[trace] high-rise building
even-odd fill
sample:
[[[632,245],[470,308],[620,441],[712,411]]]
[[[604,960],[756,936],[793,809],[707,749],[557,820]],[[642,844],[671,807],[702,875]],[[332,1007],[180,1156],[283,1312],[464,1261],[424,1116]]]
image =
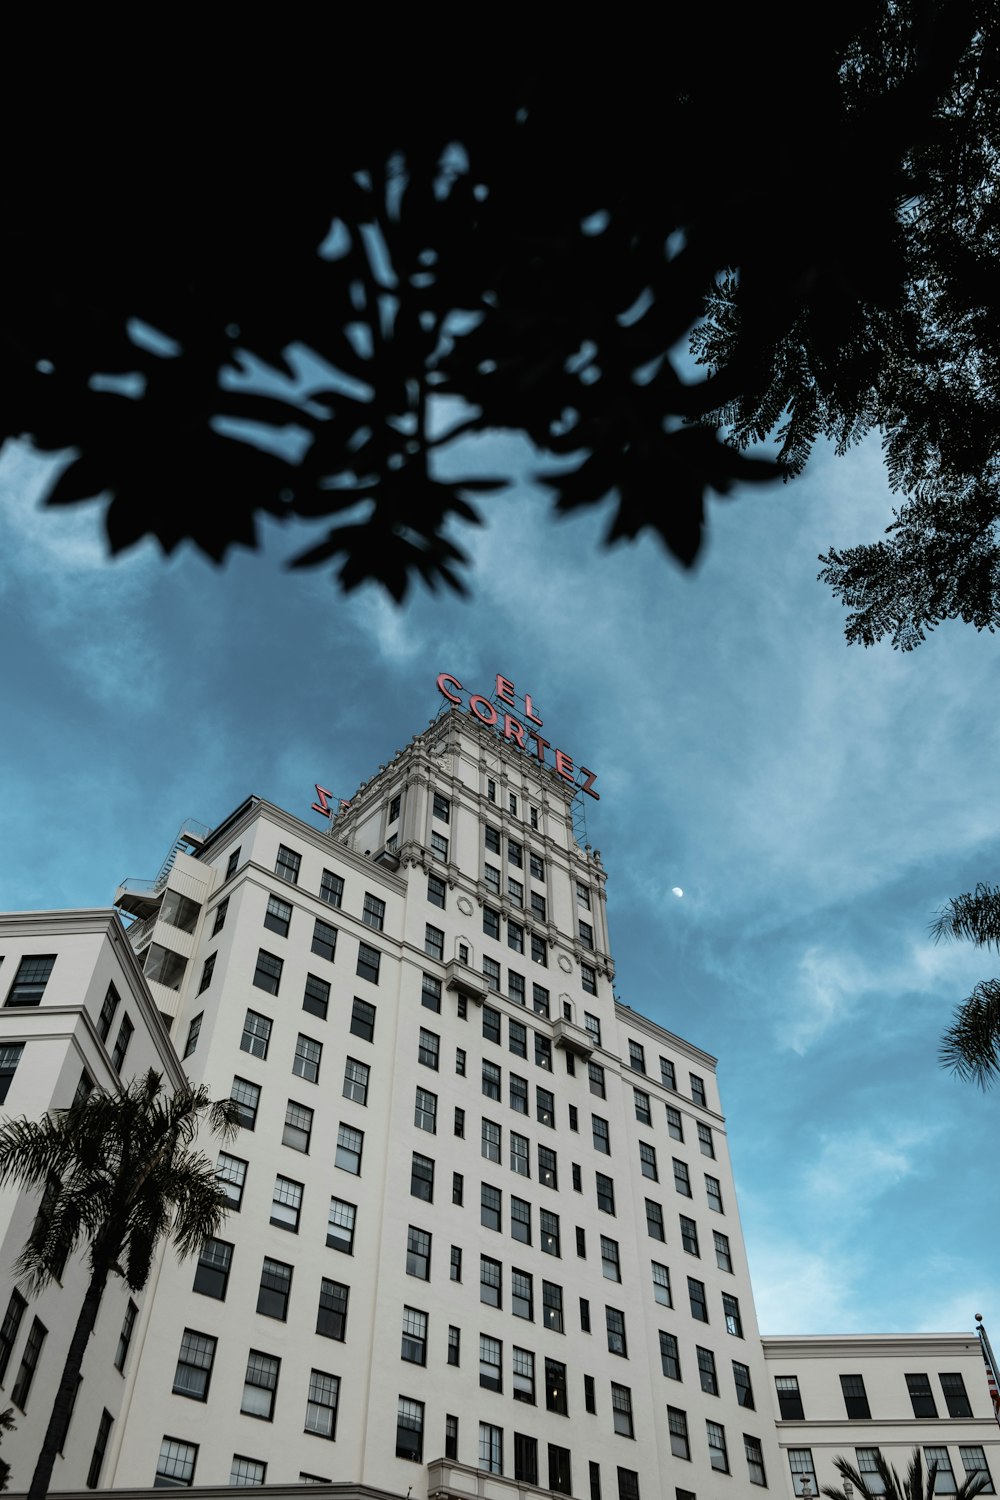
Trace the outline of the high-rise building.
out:
[[[768,1488],[799,1494],[779,1444],[770,1363],[758,1333],[713,1058],[615,999],[601,855],[574,837],[572,762],[527,732],[533,709],[516,718],[501,678],[496,699],[450,708],[397,754],[321,830],[254,796],[212,830],[187,822],[155,881],[123,883],[116,902],[132,926],[107,913],[21,915],[0,928],[6,994],[0,1083],[15,1114],[68,1103],[83,1076],[109,1085],[152,1063],[175,1085],[184,1074],[242,1105],[242,1130],[216,1157],[232,1212],[195,1263],[162,1256],[143,1294],[106,1296],[54,1488],[319,1484],[364,1485],[398,1496],[505,1495],[529,1487],[598,1500],[684,1500]],[[0,1383],[20,1426],[2,1447],[22,1488],[42,1430],[69,1336],[84,1272],[75,1266],[33,1306],[10,1302],[0,1336]],[[24,1240],[32,1204],[14,1193],[0,1203],[4,1276]],[[105,1013],[113,991],[132,1029],[127,1054]]]

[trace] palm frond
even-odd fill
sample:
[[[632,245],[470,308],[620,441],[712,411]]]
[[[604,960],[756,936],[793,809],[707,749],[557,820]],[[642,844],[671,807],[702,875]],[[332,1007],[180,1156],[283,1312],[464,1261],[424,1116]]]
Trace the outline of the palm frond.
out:
[[[968,998],[956,1008],[952,1023],[943,1035],[939,1052],[940,1063],[965,1081],[974,1081],[984,1090],[1000,1077],[1000,979],[978,982]]]
[[[986,883],[979,883],[974,890],[951,899],[939,911],[931,924],[930,931],[935,941],[952,938],[969,940],[980,946],[993,946],[1000,949],[1000,887],[993,887]]]

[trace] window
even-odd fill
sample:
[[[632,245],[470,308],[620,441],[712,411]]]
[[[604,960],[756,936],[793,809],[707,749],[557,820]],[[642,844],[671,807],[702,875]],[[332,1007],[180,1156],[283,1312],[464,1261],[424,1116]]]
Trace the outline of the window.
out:
[[[512,970],[508,970],[508,999],[521,1006],[525,1006],[525,981],[523,976]]]
[[[502,1343],[497,1339],[480,1334],[480,1366],[479,1383],[480,1387],[502,1393]]]
[[[673,1175],[677,1192],[688,1197],[692,1197],[688,1168],[684,1162],[673,1158]]]
[[[668,1267],[654,1261],[651,1262],[653,1287],[655,1302],[668,1307],[673,1307]]]
[[[530,893],[530,905],[533,916],[539,920],[544,922],[547,918],[546,907],[546,900],[545,896],[532,890]]]
[[[681,1378],[678,1341],[675,1336],[661,1330],[659,1334],[659,1341],[662,1373],[666,1377],[680,1382]]]
[[[241,1205],[248,1162],[220,1151],[217,1162],[216,1177],[222,1186],[229,1200],[230,1210],[239,1211]]]
[[[683,1248],[688,1253],[695,1256],[700,1256],[696,1222],[689,1218],[680,1215],[680,1224]]]
[[[558,1493],[572,1495],[571,1468],[571,1450],[548,1443],[548,1463],[549,1471],[548,1488]]]
[[[401,794],[393,797],[390,802],[386,821],[390,824],[394,822],[399,818],[401,809]]]
[[[547,1071],[552,1071],[551,1043],[548,1038],[543,1037],[539,1032],[534,1033],[534,1058],[536,1065]]]
[[[457,1138],[463,1139],[465,1135],[465,1111],[463,1108],[455,1107],[454,1114],[454,1133]]]
[[[298,1233],[299,1220],[303,1193],[303,1184],[279,1175],[275,1179],[270,1220],[271,1224],[293,1233]]]
[[[172,1387],[173,1393],[199,1401],[206,1402],[217,1341],[215,1338],[186,1328],[183,1334]]]
[[[543,1281],[543,1321],[546,1327],[561,1333],[564,1331],[563,1320],[563,1303],[562,1288],[558,1285]]]
[[[465,1050],[461,1048],[456,1048],[456,1063],[455,1070],[457,1075],[462,1077],[466,1076],[466,1054]],[[459,1015],[462,1020],[464,1016]]]
[[[345,1060],[345,1069],[342,1096],[367,1106],[370,1072],[369,1066],[348,1056]]]
[[[412,1155],[411,1170],[411,1195],[428,1202],[433,1202],[434,1170],[434,1161],[414,1151]]]
[[[541,1208],[539,1215],[540,1237],[540,1248],[542,1252],[557,1257],[561,1257],[560,1224],[558,1215]]]
[[[120,1001],[119,996],[114,986],[110,985],[104,999],[98,1021],[98,1031],[102,1041],[106,1042],[108,1037],[113,1019]]]
[[[566,1367],[564,1363],[545,1358],[546,1410],[568,1416],[566,1377]]]
[[[682,1142],[684,1140],[682,1118],[680,1112],[675,1108],[668,1105],[666,1108],[668,1131],[672,1138]]]
[[[593,928],[590,923],[580,920],[578,923],[578,933],[580,942],[585,949],[593,951],[594,947]]]
[[[331,1196],[326,1240],[327,1246],[336,1250],[353,1255],[353,1245],[357,1207]]]
[[[647,1231],[650,1237],[661,1241],[665,1241],[662,1207],[652,1200],[645,1199],[645,1208]]]
[[[701,1388],[704,1392],[716,1396],[720,1395],[714,1354],[709,1350],[696,1345],[696,1352]]]
[[[360,1175],[363,1144],[363,1132],[341,1123],[338,1130],[338,1137],[334,1164],[339,1168],[355,1175]]]
[[[686,1413],[681,1410],[668,1406],[668,1426],[671,1451],[674,1457],[690,1460],[690,1453]]]
[[[330,870],[323,869],[319,892],[320,899],[335,908],[341,908],[344,885],[343,879]]]
[[[512,840],[508,840],[507,852],[508,862],[513,866],[517,868],[523,868],[523,857],[521,844]]]
[[[270,1258],[264,1257],[256,1309],[259,1314],[283,1321],[287,1320],[287,1315],[293,1268],[292,1266]]]
[[[776,1393],[778,1398],[780,1416],[782,1420],[804,1420],[804,1411],[797,1376],[775,1376]]]
[[[531,1275],[517,1269],[512,1269],[511,1278],[511,1293],[512,1299],[511,1308],[512,1316],[533,1321],[533,1279]]]
[[[111,1413],[104,1408],[100,1421],[86,1481],[87,1487],[93,1489],[98,1486],[104,1457],[113,1420]]]
[[[196,1270],[192,1291],[221,1300],[225,1300],[232,1260],[233,1244],[210,1237],[204,1242]],[[128,1345],[123,1351],[120,1339],[119,1348],[123,1362],[119,1365],[116,1357],[116,1368],[122,1369]],[[132,1311],[132,1320],[129,1326],[129,1338],[131,1338],[131,1329],[135,1316],[135,1305],[130,1302],[129,1307]],[[123,1323],[122,1338],[126,1328]]]
[[[275,869],[275,874],[289,883],[297,884],[298,880],[302,856],[283,845],[279,845]]]
[[[417,1086],[415,1097],[414,1122],[415,1127],[430,1133],[436,1133],[436,1120],[437,1096]]]
[[[706,1095],[703,1080],[697,1075],[689,1074],[691,1093],[691,1097],[694,1102],[702,1107],[706,1107]]]
[[[512,1195],[510,1201],[511,1225],[511,1234],[512,1238],[526,1244],[532,1244],[531,1229],[531,1207],[528,1202]]]
[[[23,1044],[0,1046],[0,1104],[5,1102],[18,1064],[23,1052]],[[191,1049],[189,1036],[189,1048],[184,1055],[188,1056]]]
[[[848,1418],[857,1419],[870,1419],[871,1413],[862,1375],[845,1375],[841,1374],[840,1380]]]
[[[654,1181],[658,1181],[658,1174],[655,1147],[645,1142],[639,1142],[639,1155],[642,1175]]]
[[[661,1082],[665,1087],[676,1093],[676,1079],[674,1063],[660,1055],[660,1060]]]
[[[127,1014],[122,1018],[112,1057],[112,1064],[116,1072],[120,1072],[123,1064],[134,1029],[134,1025]]]
[[[264,1461],[254,1459],[234,1453],[232,1460],[229,1481],[230,1487],[248,1487],[261,1486],[265,1483],[266,1475],[266,1465]]]
[[[21,959],[13,982],[5,1003],[9,1007],[26,1007],[39,1005],[55,962],[56,955],[32,955]],[[108,993],[108,999],[114,993],[113,986]],[[106,1040],[107,1033],[103,1032],[102,1039]],[[115,1006],[119,1002],[115,994]]]
[[[807,1448],[788,1448],[788,1456],[794,1491],[797,1496],[803,1495],[807,1481],[809,1493],[814,1496],[819,1494],[811,1449]]]
[[[519,907],[523,907],[524,903],[524,887],[522,882],[511,877],[508,877],[508,897],[511,903]]]
[[[356,997],[353,1001],[350,1028],[350,1033],[368,1042],[373,1042],[376,1015],[376,1007],[370,1003]]]
[[[191,1486],[198,1454],[198,1446],[166,1436],[162,1440],[153,1487],[166,1487]],[[231,859],[238,857],[238,851]]]
[[[714,1470],[725,1473],[729,1472],[728,1457],[724,1430],[721,1425],[711,1421],[706,1421],[707,1438],[711,1465]]]
[[[500,853],[500,834],[499,830],[487,824],[484,830],[484,838],[486,850],[491,852]]]
[[[224,926],[228,909],[229,898],[225,897],[214,910],[214,921],[210,936],[215,936]]]
[[[501,1096],[501,1070],[499,1066],[489,1061],[484,1061],[482,1065],[482,1092],[484,1096],[492,1100],[499,1101]]]
[[[576,1247],[576,1251],[579,1258],[586,1258],[586,1250],[585,1231],[583,1227],[577,1226],[575,1231]]]
[[[196,1049],[203,1018],[203,1013],[199,1013],[192,1020],[189,1026],[183,1057],[187,1059]],[[4,1075],[3,1070],[4,1052],[11,1049],[0,1049],[0,1103],[6,1096],[7,1089],[3,1082]]]
[[[528,1087],[527,1080],[513,1073],[509,1073],[509,1101],[511,1109],[523,1115],[528,1115]]]
[[[313,1110],[289,1100],[286,1107],[286,1114],[282,1140],[286,1146],[308,1154],[313,1120]]]
[[[377,985],[379,981],[379,975],[381,954],[378,949],[362,942],[359,946],[356,973],[361,977]]]
[[[605,1278],[617,1282],[621,1282],[619,1248],[618,1241],[601,1235],[600,1242],[603,1274]]]
[[[732,1366],[735,1387],[739,1404],[748,1409],[755,1410],[749,1367],[734,1360]]]
[[[507,946],[518,954],[524,954],[524,929],[522,925],[508,919],[507,928]]]
[[[604,1154],[611,1155],[608,1120],[592,1114],[592,1137],[594,1149]]]
[[[515,1480],[534,1486],[538,1483],[537,1448],[537,1439],[526,1435],[514,1433],[515,1462]]]
[[[340,1341],[345,1339],[349,1290],[347,1286],[322,1277],[315,1333]]]
[[[744,1434],[744,1447],[748,1470],[748,1476],[751,1483],[766,1487],[766,1481],[760,1440],[755,1437]]]
[[[265,1420],[272,1420],[280,1365],[280,1359],[251,1349],[249,1354],[240,1412]]]
[[[499,993],[501,972],[500,964],[491,958],[484,956],[482,962],[482,972],[487,981],[489,989]]]
[[[885,1482],[878,1470],[877,1463],[881,1451],[876,1447],[856,1448],[857,1467],[870,1493],[876,1495],[885,1494]]]
[[[502,1452],[503,1434],[502,1427],[480,1421],[479,1428],[479,1470],[495,1474],[503,1474],[503,1456]]]
[[[584,1376],[584,1385],[585,1407],[586,1411],[591,1414],[596,1414],[596,1394],[594,1377],[586,1374]],[[591,1463],[592,1472],[597,1466]],[[593,1482],[593,1472],[591,1478]]]
[[[606,1098],[604,1067],[591,1061],[588,1065],[588,1075],[590,1092],[600,1098]]]
[[[425,924],[425,937],[424,950],[428,955],[440,961],[443,961],[445,934],[442,930],[431,924]]]
[[[538,1179],[541,1184],[558,1191],[557,1168],[557,1156],[555,1151],[540,1145],[537,1147]]]
[[[450,822],[450,801],[445,797],[436,791],[433,795],[432,813],[434,817],[446,823]]]
[[[300,1033],[297,1038],[292,1070],[293,1074],[313,1083],[318,1082],[319,1071],[322,1052],[322,1044]]]
[[[330,984],[318,977],[310,973],[306,979],[303,1000],[303,1009],[323,1019],[327,1017],[330,994]]]
[[[724,1213],[721,1194],[721,1186],[719,1180],[706,1174],[705,1182],[709,1208],[719,1213]]]
[[[419,1034],[418,1057],[419,1063],[437,1072],[439,1065],[440,1040],[438,1035],[424,1028],[420,1028]]]
[[[715,1157],[714,1145],[711,1127],[705,1124],[698,1123],[697,1130],[700,1149],[703,1155],[713,1158]]]
[[[483,1039],[498,1044],[499,1046],[501,1042],[501,1015],[493,1006],[483,1006]]]
[[[241,850],[238,846],[230,855],[228,859],[225,878],[226,880],[230,879],[237,869]]]
[[[511,1130],[509,1138],[510,1144],[510,1167],[513,1172],[526,1177],[530,1176],[529,1139]]]
[[[460,1366],[460,1349],[461,1333],[458,1327],[450,1325],[448,1329],[447,1361],[449,1365]]]
[[[979,1445],[960,1445],[959,1450],[960,1457],[967,1479],[977,1475],[982,1475],[986,1482],[980,1493],[987,1494],[995,1493],[994,1485],[988,1467],[984,1448]]]
[[[707,1323],[709,1322],[704,1283],[689,1277],[687,1281],[689,1294],[689,1303],[692,1316],[697,1320]]]
[[[494,1122],[483,1119],[481,1133],[481,1154],[485,1159],[499,1163],[501,1158],[501,1127]]]
[[[401,1360],[421,1365],[426,1365],[427,1313],[405,1305],[403,1311],[401,1346]]]
[[[481,1225],[500,1233],[502,1229],[502,1195],[501,1191],[484,1182],[481,1186]]]
[[[718,1231],[713,1231],[713,1237],[716,1255],[717,1265],[725,1271],[732,1272],[733,1268],[729,1239],[726,1235]]]
[[[249,1130],[254,1131],[261,1092],[260,1087],[248,1080],[235,1076],[231,1091],[231,1097],[239,1107],[239,1125]]]
[[[924,1373],[919,1374],[906,1374],[907,1388],[910,1396],[914,1417],[936,1418],[938,1415],[928,1376]]]
[[[500,869],[487,864],[484,868],[484,883],[499,896],[500,891]]]
[[[619,1467],[617,1468],[619,1500],[639,1500],[638,1473]],[[595,1500],[600,1500],[598,1495]]]
[[[592,966],[585,963],[581,962],[580,966],[582,987],[585,993],[596,996],[597,994],[597,978],[596,969]]]
[[[534,1357],[533,1353],[515,1346],[512,1353],[513,1385],[513,1400],[535,1405],[535,1386]]]
[[[398,1399],[395,1456],[418,1463],[422,1462],[424,1412],[424,1404],[401,1395]]]
[[[95,1085],[93,1080],[85,1067],[81,1073],[72,1103],[72,1107],[82,1104],[90,1095]],[[0,1074],[0,1081],[2,1081],[2,1074]]]
[[[212,952],[205,960],[197,993],[201,994],[210,986],[214,970],[216,959],[216,953]]]
[[[136,1304],[130,1299],[127,1305],[120,1333],[114,1361],[115,1368],[122,1372],[126,1362],[133,1334],[138,1310]],[[16,1290],[12,1295],[7,1317],[9,1319],[15,1297],[20,1304],[12,1336],[8,1339],[7,1318],[0,1338],[2,1353],[0,1360],[0,1378],[5,1374],[10,1352],[10,1347],[16,1334],[21,1315],[26,1305]],[[219,1243],[210,1241],[206,1244]]]
[[[599,1210],[614,1216],[615,1212],[614,1186],[612,1178],[600,1173],[596,1173],[596,1185],[597,1205]]]
[[[510,1018],[508,1022],[508,1042],[509,1050],[515,1055],[522,1058],[527,1058],[527,1028],[520,1022]]]
[[[498,911],[488,906],[483,907],[483,933],[488,937],[499,939],[500,931],[500,915]]]
[[[621,1310],[606,1306],[606,1322],[607,1340],[609,1352],[625,1358],[628,1358],[626,1331],[624,1314]]]
[[[579,1299],[581,1331],[589,1334],[591,1330],[590,1305],[588,1300],[582,1297]]]
[[[144,967],[144,972],[148,980],[157,982],[174,991],[179,990],[187,967],[187,959],[172,950],[152,942],[147,951]],[[9,999],[7,1003],[38,1004],[37,1000],[15,1002]]]
[[[339,1394],[339,1377],[313,1369],[311,1371],[304,1426],[304,1431],[332,1440],[335,1436],[337,1406]]]
[[[436,831],[431,832],[431,848],[433,853],[442,860],[447,861],[449,854],[449,841],[444,835]],[[441,902],[434,900],[434,904],[444,905],[444,882],[438,882],[441,886]],[[430,886],[429,884],[428,899],[433,900],[430,894]]]
[[[738,1299],[732,1295],[724,1293],[722,1298],[724,1314],[727,1332],[736,1337],[743,1338],[743,1331]]]
[[[612,1383],[611,1388],[612,1407],[614,1431],[619,1434],[630,1438],[634,1436],[631,1396],[631,1390],[624,1386]]]
[[[253,980],[254,985],[273,995],[278,995],[283,965],[283,961],[276,956],[261,949],[258,954]]]
[[[284,937],[288,935],[292,913],[292,905],[274,896],[269,896],[267,903],[264,921],[264,926]]]
[[[973,1415],[961,1373],[943,1373],[939,1376],[948,1411],[950,1417],[969,1417]]]
[[[929,1476],[932,1467],[936,1466],[933,1489],[935,1495],[955,1493],[957,1488],[948,1450],[945,1446],[929,1447],[924,1448],[924,1456]]]
[[[502,1267],[500,1262],[489,1257],[481,1255],[480,1260],[480,1302],[499,1308],[502,1304],[502,1289],[501,1285]]]

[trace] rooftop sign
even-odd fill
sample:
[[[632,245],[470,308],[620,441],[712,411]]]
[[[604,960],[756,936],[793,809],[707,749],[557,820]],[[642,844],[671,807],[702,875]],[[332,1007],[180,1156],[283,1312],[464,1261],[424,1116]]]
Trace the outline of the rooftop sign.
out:
[[[600,794],[593,789],[597,774],[582,765],[575,767],[573,758],[561,749],[555,749],[538,732],[543,726],[543,720],[535,714],[531,694],[524,695],[524,722],[506,708],[517,709],[514,684],[498,673],[496,678],[494,696],[501,706],[479,694],[466,695],[462,684],[452,674],[442,673],[437,678],[438,691],[452,704],[461,707],[464,701],[469,713],[486,727],[495,728],[499,736],[514,743],[527,754],[534,754],[543,765],[549,765],[561,777],[575,788],[599,800]],[[548,749],[554,751],[551,763],[546,760],[545,753]],[[526,739],[533,742],[533,749],[524,743]],[[576,780],[578,772],[584,779],[581,783]],[[536,725],[536,729],[529,728],[528,724]]]

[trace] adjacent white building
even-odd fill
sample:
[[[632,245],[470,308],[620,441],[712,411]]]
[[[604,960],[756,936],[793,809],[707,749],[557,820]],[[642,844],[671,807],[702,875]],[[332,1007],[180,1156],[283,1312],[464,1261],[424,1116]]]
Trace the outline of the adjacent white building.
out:
[[[792,1453],[813,1452],[820,1483],[830,1481],[828,1455],[855,1447],[857,1422],[830,1406],[837,1380],[818,1376],[807,1429],[775,1408],[775,1375],[806,1379],[805,1346],[834,1350],[807,1365],[839,1374],[843,1340],[759,1340],[713,1058],[615,1000],[601,856],[575,839],[569,779],[476,714],[454,707],[410,743],[322,831],[255,797],[213,830],[186,823],[156,881],[123,883],[117,900],[131,927],[111,913],[23,914],[0,926],[0,986],[13,979],[2,1013],[7,1111],[32,1113],[70,1101],[82,1075],[109,1084],[153,1063],[175,1084],[186,1075],[242,1102],[245,1125],[217,1159],[233,1212],[196,1264],[163,1257],[142,1297],[108,1294],[87,1363],[55,1488],[331,1484],[404,1495],[505,1497],[533,1489],[610,1500],[800,1493]],[[17,1488],[26,1482],[82,1289],[71,1265],[64,1285],[12,1317],[16,1290],[0,1288],[0,1404],[14,1403],[19,1431],[3,1441]],[[985,1390],[964,1376],[975,1417],[953,1417],[955,1471],[977,1444],[993,1468],[999,1435]],[[881,1401],[900,1340],[870,1340],[853,1361]],[[0,1219],[4,1278],[23,1239],[31,1204],[10,1197]],[[916,1428],[887,1403],[872,1444],[913,1443]],[[113,988],[134,1029],[121,1057],[103,1010]],[[36,1321],[45,1327],[29,1391],[17,1381]],[[912,1370],[969,1371],[950,1345]]]

